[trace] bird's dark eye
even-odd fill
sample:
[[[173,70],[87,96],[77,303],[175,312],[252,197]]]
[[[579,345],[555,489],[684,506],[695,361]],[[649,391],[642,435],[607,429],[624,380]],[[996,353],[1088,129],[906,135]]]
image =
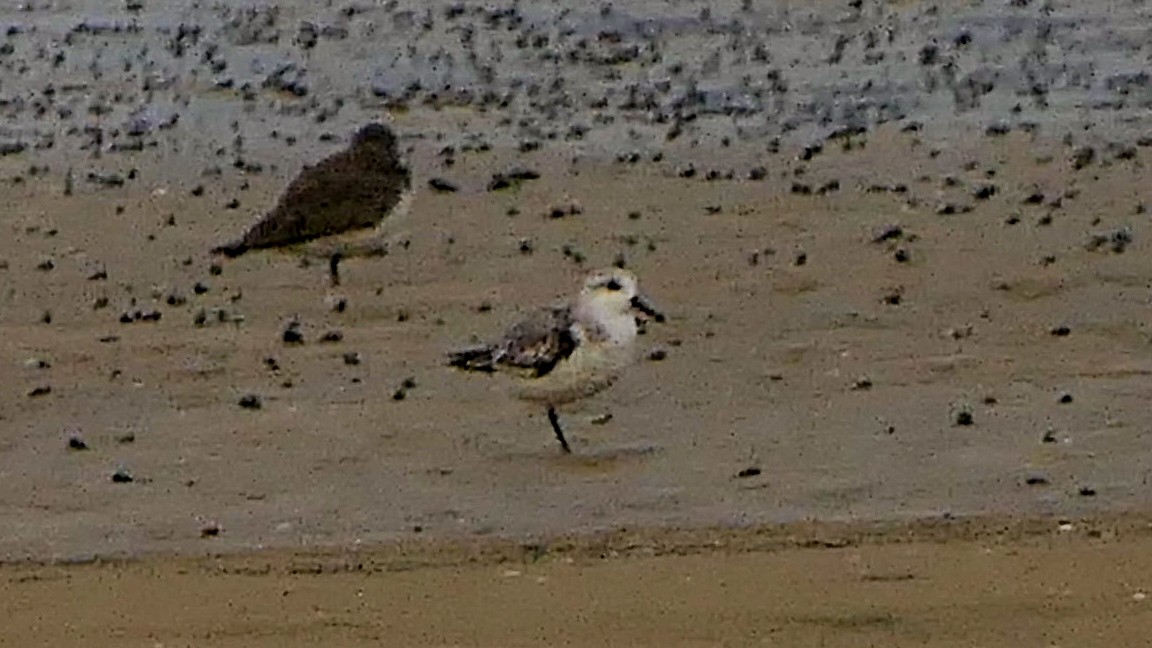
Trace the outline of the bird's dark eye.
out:
[[[615,279],[610,279],[605,285],[605,289],[612,291],[617,291],[622,289],[622,285]]]

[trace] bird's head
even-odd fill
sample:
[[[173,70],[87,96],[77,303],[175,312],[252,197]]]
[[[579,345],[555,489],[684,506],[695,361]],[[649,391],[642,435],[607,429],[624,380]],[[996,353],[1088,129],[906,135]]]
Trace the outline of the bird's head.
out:
[[[652,319],[658,322],[664,322],[664,315],[657,311],[646,297],[639,290],[636,276],[627,270],[615,268],[593,272],[586,277],[581,295],[584,301],[594,303],[606,312],[619,315],[630,314],[640,319]]]
[[[370,144],[390,147],[394,145],[396,140],[395,136],[391,128],[386,125],[381,123],[373,122],[362,127],[355,135],[353,139],[353,145],[359,145]]]

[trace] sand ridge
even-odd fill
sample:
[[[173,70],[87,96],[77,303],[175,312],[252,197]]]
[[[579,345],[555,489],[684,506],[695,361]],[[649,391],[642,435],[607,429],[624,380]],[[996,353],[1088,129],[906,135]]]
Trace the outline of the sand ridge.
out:
[[[1138,645],[1152,623],[1147,601],[1148,519],[1113,518],[1089,520],[954,520],[909,527],[813,524],[735,531],[731,529],[674,533],[621,533],[594,543],[585,536],[564,547],[507,546],[509,553],[432,551],[423,556],[456,557],[438,564],[405,561],[404,549],[365,550],[342,563],[285,552],[217,559],[149,559],[65,567],[0,566],[0,609],[8,620],[0,642],[16,645],[120,645],[139,642],[167,645],[236,646],[397,643],[414,646],[655,645],[685,646],[771,644],[843,646],[969,646],[1013,646],[1040,637],[1054,645]]]

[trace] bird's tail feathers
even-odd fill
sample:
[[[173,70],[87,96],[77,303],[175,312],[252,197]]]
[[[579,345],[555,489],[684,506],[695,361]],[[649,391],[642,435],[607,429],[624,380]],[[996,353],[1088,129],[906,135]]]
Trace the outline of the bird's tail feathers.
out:
[[[449,354],[449,365],[464,370],[490,373],[496,371],[494,350],[486,345],[472,348],[454,351]]]
[[[211,254],[221,254],[229,258],[234,258],[239,256],[249,250],[249,246],[242,240],[238,240],[215,247],[211,250]]]

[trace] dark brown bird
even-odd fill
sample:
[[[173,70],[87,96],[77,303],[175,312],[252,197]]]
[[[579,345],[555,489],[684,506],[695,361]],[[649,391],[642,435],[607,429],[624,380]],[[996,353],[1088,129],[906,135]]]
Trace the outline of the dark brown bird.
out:
[[[302,248],[310,255],[322,254],[329,258],[335,282],[337,278],[335,269],[341,258],[368,252],[384,252],[383,242],[365,247],[362,240],[372,236],[388,215],[406,210],[412,194],[411,172],[398,153],[396,136],[387,125],[371,122],[357,132],[348,148],[302,170],[283,193],[275,207],[238,239],[213,249],[212,253],[235,257],[251,250],[270,248]],[[315,246],[304,245],[322,240],[329,244],[321,251]]]

